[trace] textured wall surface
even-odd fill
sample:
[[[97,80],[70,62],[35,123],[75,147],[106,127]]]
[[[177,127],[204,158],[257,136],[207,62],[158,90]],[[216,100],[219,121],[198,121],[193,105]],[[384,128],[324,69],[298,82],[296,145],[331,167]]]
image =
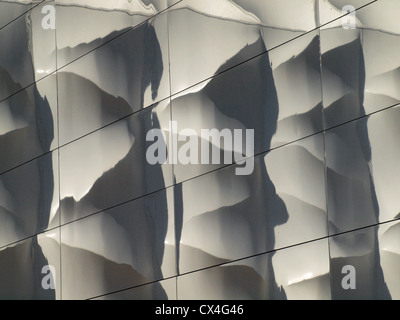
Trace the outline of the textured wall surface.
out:
[[[173,0],[0,0],[0,299],[400,299],[400,22],[400,0]],[[236,175],[241,163],[222,164],[170,163],[150,164],[145,154],[152,143],[145,138],[151,129],[160,129],[169,155],[189,139],[225,152],[225,147],[199,135],[184,134],[187,128],[199,132],[203,129],[254,130],[253,171],[248,175]],[[356,271],[356,289],[343,288],[343,267],[351,265]],[[43,286],[46,266],[52,266],[52,287]],[[177,123],[178,132],[172,131],[170,123]],[[170,142],[171,135],[178,139],[178,145]]]

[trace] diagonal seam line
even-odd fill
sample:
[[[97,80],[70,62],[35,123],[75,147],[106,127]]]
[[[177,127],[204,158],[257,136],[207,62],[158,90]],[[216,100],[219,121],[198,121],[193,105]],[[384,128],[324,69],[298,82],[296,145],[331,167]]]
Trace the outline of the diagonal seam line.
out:
[[[196,86],[230,70],[234,68],[259,57],[292,41],[296,40],[313,32],[323,27],[350,14],[348,13],[342,16],[341,16],[321,25],[320,25],[313,29],[305,32],[295,37],[275,46],[252,57],[250,57],[243,61],[222,71],[195,83],[196,84],[191,85],[184,89],[180,90],[172,95],[172,97],[181,93]],[[157,16],[168,11],[178,4],[184,0],[180,0],[169,7],[159,12],[155,15],[150,17],[137,25],[130,27],[115,37],[106,41],[106,42],[92,49],[83,55],[78,57],[66,64],[55,70],[51,73],[37,80],[39,81],[58,72],[67,66],[76,61],[84,57],[90,53],[107,44],[115,39],[120,37],[133,30],[141,26]],[[6,100],[14,95],[35,84],[35,82],[30,84],[9,96],[1,100],[0,99],[0,103]],[[374,1],[364,5],[356,9],[356,11],[360,10],[380,0],[374,0]]]
[[[261,151],[251,156],[245,157],[239,161],[241,162],[259,156],[295,143],[334,129],[347,124],[369,117],[373,115],[393,108],[393,109],[400,106],[398,102],[397,104],[392,105],[359,117],[355,118],[334,126],[328,128],[323,130],[320,130],[305,136],[269,149],[267,150]],[[8,169],[0,174],[0,176],[38,159],[81,139],[91,134],[114,124],[140,112],[148,108],[152,108],[149,106],[124,117],[102,127],[97,129],[94,131],[65,144],[61,146],[46,152],[12,168]],[[238,165],[237,161],[233,163],[219,166],[219,167],[201,174],[183,180],[176,184],[183,183],[194,179],[214,172],[218,170],[232,166]],[[165,98],[159,102],[162,102],[170,98]]]
[[[46,1],[47,0],[41,0],[40,2],[34,5],[32,3],[30,8],[31,9],[29,9],[13,19],[5,25],[4,26],[0,28],[0,32],[5,28],[23,16],[27,14],[42,3]]]
[[[291,245],[286,246],[276,249],[270,250],[241,258],[230,260],[229,261],[198,269],[189,271],[184,273],[171,276],[141,284],[118,290],[113,291],[108,293],[95,296],[85,299],[88,300],[94,299],[130,290],[135,289],[167,280],[169,280],[180,277],[207,270],[220,267],[228,266],[231,264],[250,259],[258,257],[264,255],[278,252],[284,250],[324,240],[355,232],[374,227],[378,227],[382,225],[389,224],[400,220],[400,218],[395,219],[354,229],[314,239],[305,241]]]
[[[29,84],[10,95],[0,100],[0,103],[10,98],[40,81],[50,76],[52,76],[66,67],[96,50],[118,38],[124,35],[133,30],[142,26],[158,16],[167,12],[173,7],[184,0],[180,0],[169,7],[165,9],[161,10],[161,11],[145,20],[134,26],[129,27],[124,31],[113,38],[109,39],[105,42],[76,58],[64,65],[60,67],[56,66],[56,69],[51,72],[51,73],[44,76],[34,82]],[[42,0],[43,2],[47,0]],[[57,52],[55,55],[57,56]]]

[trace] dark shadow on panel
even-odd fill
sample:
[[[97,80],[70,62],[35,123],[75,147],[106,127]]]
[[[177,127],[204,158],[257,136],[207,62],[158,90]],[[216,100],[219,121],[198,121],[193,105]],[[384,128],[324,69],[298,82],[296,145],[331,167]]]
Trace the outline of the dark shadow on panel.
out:
[[[45,290],[42,286],[42,280],[45,274],[42,274],[42,268],[50,263],[45,257],[36,237],[35,237],[0,251],[0,300],[55,300],[56,296],[55,289],[50,288]]]
[[[80,218],[112,207],[119,214],[112,214],[113,221],[117,222],[131,237],[130,250],[135,259],[148,266],[148,279],[132,266],[111,261],[105,256],[95,255],[88,250],[69,247],[63,243],[63,256],[70,255],[64,260],[65,264],[77,259],[83,274],[87,266],[93,266],[97,267],[106,266],[103,279],[88,278],[88,285],[93,281],[101,281],[104,285],[104,294],[117,290],[127,289],[127,287],[163,279],[162,265],[166,248],[165,241],[168,225],[168,211],[166,190],[158,192],[157,200],[153,202],[145,197],[136,201],[141,204],[132,212],[128,211],[129,204],[118,207],[121,203],[143,196],[147,193],[156,191],[165,187],[165,183],[161,165],[151,165],[147,163],[146,150],[153,143],[146,141],[147,132],[151,129],[160,129],[160,124],[156,114],[153,110],[157,104],[121,121],[126,123],[130,134],[135,138],[133,145],[126,155],[117,161],[113,167],[101,174],[84,197],[76,202],[73,197],[64,198],[61,202],[62,214],[68,221]],[[157,97],[161,79],[164,71],[161,48],[155,30],[151,23],[145,23],[119,38],[114,40],[107,44],[111,51],[118,54],[125,66],[127,74],[126,85],[130,85],[132,101],[126,101],[120,98],[113,98],[113,92],[104,92],[102,88],[95,86],[88,80],[80,78],[82,86],[90,86],[92,90],[98,90],[98,96],[108,98],[102,100],[103,106],[96,110],[102,113],[113,113],[113,107],[125,109],[131,102],[130,109],[135,110],[144,107],[144,93],[150,85],[153,98]],[[155,283],[151,289],[157,297],[168,297],[159,283]],[[138,223],[146,228],[139,233],[134,233],[134,228]],[[86,279],[78,277],[77,283]],[[73,272],[72,267],[68,266],[68,272]],[[141,247],[142,243],[146,243],[146,247]],[[65,273],[65,277],[74,277]]]
[[[335,129],[335,134],[339,135],[340,141],[346,141],[348,153],[346,157],[364,164],[358,169],[362,172],[359,181],[355,178],[347,177],[328,168],[327,174],[329,187],[329,195],[337,207],[334,216],[332,212],[329,217],[331,229],[335,232],[340,232],[346,229],[352,218],[354,223],[365,226],[379,223],[379,207],[372,175],[369,165],[371,161],[371,147],[368,132],[368,119],[364,118]],[[380,262],[380,257],[377,228],[373,231],[347,238],[341,245],[360,249],[368,244],[373,243],[369,248],[370,252],[359,256],[331,257],[332,299],[390,299],[391,296],[386,284]],[[365,116],[364,101],[365,83],[366,79],[365,70],[365,62],[361,40],[358,39],[345,45],[333,49],[323,55],[323,66],[342,80],[347,86],[351,88],[351,92],[345,95],[331,105],[326,107],[325,114],[327,127],[337,125],[349,120]],[[359,280],[357,290],[343,290],[341,280],[345,275],[341,273],[344,265],[351,265],[356,268]],[[367,209],[363,209],[364,203],[368,203]],[[335,241],[333,237],[329,242]]]
[[[255,129],[255,150],[269,150],[272,137],[276,131],[279,110],[277,94],[268,54],[264,55],[245,64],[234,68],[210,80],[202,91],[214,104],[216,109],[226,117],[235,119],[242,123],[247,129]],[[253,173],[245,178],[245,183],[249,190],[250,196],[241,202],[228,207],[219,208],[211,212],[205,212],[196,218],[198,223],[204,223],[205,227],[212,216],[217,216],[223,229],[226,222],[232,219],[236,221],[244,221],[252,231],[251,239],[244,239],[251,242],[252,251],[249,255],[255,252],[265,252],[266,248],[274,248],[275,242],[274,228],[288,220],[288,214],[285,204],[276,193],[274,185],[269,176],[263,157],[256,157],[255,162],[255,168]],[[285,291],[276,284],[272,263],[273,253],[266,256],[269,276],[262,291],[256,286],[246,286],[241,289],[255,299],[286,299]],[[243,57],[248,57],[267,50],[261,36],[258,41],[244,48],[222,66],[216,73],[217,74],[243,61]],[[224,282],[228,286],[236,284],[241,287],[238,279],[249,276],[249,279],[259,278],[254,269],[244,267],[228,269],[235,272],[223,272]],[[179,246],[184,212],[182,200],[182,186],[175,186],[175,225],[177,237],[176,242]],[[187,248],[181,244],[176,250],[188,250],[190,255],[197,255],[195,248]],[[209,255],[206,261],[218,261],[219,257],[215,257],[210,253],[202,252],[203,255]],[[229,189],[230,181],[218,181],[221,186]],[[221,239],[221,241],[229,241],[229,239]],[[178,251],[176,256],[180,257],[180,252]]]

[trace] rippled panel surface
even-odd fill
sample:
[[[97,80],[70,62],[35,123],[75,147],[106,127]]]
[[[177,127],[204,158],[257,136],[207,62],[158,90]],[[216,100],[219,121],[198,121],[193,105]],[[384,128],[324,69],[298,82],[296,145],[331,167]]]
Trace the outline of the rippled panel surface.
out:
[[[112,122],[168,97],[169,93],[168,43],[167,34],[167,14],[162,14],[121,36],[64,68],[59,71],[58,79],[60,114],[60,141],[61,145],[100,128]]]
[[[52,5],[55,1],[46,1],[41,4],[36,6],[31,10],[0,30],[0,43],[7,43],[7,50],[0,50],[0,80],[2,84],[0,88],[0,101],[19,91],[29,85],[53,72],[56,67],[55,44],[55,30],[42,28],[42,23],[43,15],[40,13],[44,5]]]
[[[178,277],[178,299],[213,300],[240,300],[255,299],[260,300],[269,299],[273,300],[290,299],[330,299],[329,262],[328,240],[327,239],[270,253],[251,258],[242,260]]]
[[[8,150],[2,153],[0,160],[0,173],[4,172],[43,154],[55,148],[58,142],[57,115],[57,100],[56,81],[55,76],[50,76],[39,81],[9,98],[0,102],[0,150]]]
[[[365,118],[339,127],[327,132],[326,137],[328,205],[330,228],[330,233],[336,233],[374,224],[378,223],[378,214],[379,210],[377,202],[372,178],[372,174],[370,162],[371,158],[368,132],[367,129],[367,119]]]
[[[400,265],[399,253],[400,225],[398,221],[391,223],[386,223],[379,226],[368,228],[333,237],[330,241],[331,266],[332,284],[332,298],[337,299],[400,299],[399,292],[400,277],[398,272]],[[355,273],[355,288],[345,290],[342,285],[342,280],[347,273],[341,271],[345,265],[354,267]]]
[[[398,139],[399,134],[398,123],[400,115],[400,108],[396,107],[338,127],[327,132],[326,139],[329,216],[332,233],[346,231],[398,218],[400,211],[400,204],[397,197],[398,181],[397,156],[399,152]]]
[[[176,271],[175,266],[173,196],[171,189],[162,191],[104,212],[85,218],[62,227],[62,267],[63,299],[85,299],[158,280],[174,275]],[[161,285],[154,284],[154,290],[159,290],[158,295],[167,296]]]
[[[26,30],[27,26],[26,19],[29,16],[26,14],[19,18],[11,24],[0,30],[0,42],[8,44],[9,50],[2,50],[0,54],[0,74],[2,85],[0,89],[0,100],[3,100],[33,82],[33,68],[30,55],[28,49],[29,38]],[[16,56],[15,52],[19,52]]]
[[[132,289],[126,290],[111,294],[102,296],[93,300],[176,300],[176,278],[165,280],[138,287]]]
[[[0,0],[0,298],[76,299],[400,299],[399,252],[399,133],[400,112],[399,71],[400,1],[390,0],[75,0],[18,1]],[[56,287],[49,289],[45,272],[49,265],[55,271]],[[217,137],[202,135],[202,130],[215,130]],[[203,144],[211,153],[203,155]],[[254,130],[254,138],[245,130]]]
[[[58,66],[61,67],[108,42],[112,39],[143,23],[145,25],[149,19],[179,1],[155,0],[146,1],[136,0],[125,1],[113,0],[56,0],[57,20],[57,34]],[[112,62],[112,57],[108,57],[107,63]],[[166,31],[166,26],[162,29]]]
[[[269,149],[271,137],[275,129],[278,111],[277,98],[268,56],[263,55],[212,79],[184,92],[172,100],[172,118],[177,124],[177,130],[179,137],[178,150],[189,140],[195,139],[199,147],[205,142],[209,148],[213,146],[218,148],[219,152],[229,152],[232,145],[220,143],[209,138],[201,136],[201,129],[229,130],[232,132],[238,129],[242,132],[242,141],[246,141],[246,129],[254,129],[254,149],[252,154],[246,154],[250,156]],[[201,151],[195,161],[201,165],[183,165],[179,163],[175,166],[174,171],[178,182],[185,180],[218,167],[218,165],[205,165],[201,159],[203,155]],[[246,153],[246,143],[243,143],[242,153]],[[221,158],[220,164],[230,164],[234,162],[227,163]],[[184,130],[189,128],[190,132],[186,136]],[[196,136],[191,135],[194,129]]]
[[[357,11],[354,23],[354,28],[342,28],[342,18],[321,28],[322,68],[325,112],[326,118],[326,126],[331,127],[344,122],[396,104],[400,102],[400,92],[398,84],[400,61],[397,53],[400,47],[400,29],[398,24],[394,23],[396,15],[400,12],[400,4],[395,1],[381,0]]]
[[[153,143],[146,141],[147,132],[152,129],[161,129],[165,132],[168,128],[169,108],[167,103],[163,102],[156,106],[144,110],[132,116],[119,121],[94,133],[65,146],[60,149],[60,186],[62,223],[70,221],[111,207],[172,185],[172,166],[168,164],[162,165],[151,165],[147,162],[146,155],[147,148]]]
[[[399,120],[400,122],[400,106],[369,116],[368,125],[369,138],[371,146],[371,163],[374,187],[377,201],[379,205],[379,221],[383,222],[395,219],[400,218],[400,200],[398,196],[398,192],[400,185],[400,173],[398,160],[400,155],[400,145],[398,142],[400,135]]]
[[[53,300],[61,298],[60,281],[60,255],[59,232],[58,228],[50,231],[0,249],[0,299],[13,300]]]
[[[276,147],[321,131],[323,128],[323,111],[321,85],[320,58],[319,54],[320,46],[320,40],[318,31],[313,31],[283,46],[270,51],[269,54],[271,65],[274,85],[276,90],[278,114],[276,131],[271,140],[271,147]],[[270,116],[270,112],[267,107],[268,118]]]
[[[179,2],[169,14],[169,21],[171,53],[171,69],[172,93],[178,92],[186,88],[240,63],[280,44],[313,29],[318,25],[315,4],[315,0],[286,0],[282,1],[266,0],[236,0],[232,1],[222,0],[194,0]]]
[[[242,139],[246,140],[245,129],[254,129],[254,153],[257,154],[322,130],[322,97],[320,81],[319,38],[317,32],[312,32],[291,42],[289,46],[275,49],[185,91],[174,97],[172,104],[172,119],[177,122],[177,129],[180,134],[179,139],[178,150],[189,140],[196,139],[199,146],[205,143],[218,148],[221,153],[230,151],[227,147],[200,135],[201,129],[231,130],[242,130]],[[175,173],[178,182],[206,172],[219,167],[216,165],[205,165],[199,157],[203,156],[200,152],[196,162],[202,165],[188,164],[175,166]],[[190,127],[190,131],[186,136],[183,132]],[[244,142],[243,151],[247,150],[248,145]],[[231,60],[236,60],[242,55],[240,53]],[[198,134],[195,138],[192,133],[193,130]],[[288,90],[293,94],[288,96]],[[250,50],[248,46],[244,51]]]
[[[58,155],[55,151],[1,175],[0,176],[0,247],[19,240],[32,236],[49,228],[58,226],[59,220],[57,213],[59,197],[58,168]]]
[[[322,134],[291,145],[274,150],[267,154],[255,158],[253,175],[247,176],[235,176],[235,167],[231,166],[189,181],[175,187],[175,198],[182,201],[175,204],[175,212],[177,219],[182,219],[182,232],[177,240],[180,244],[180,272],[186,272],[263,252],[328,235],[327,234],[325,193]]]

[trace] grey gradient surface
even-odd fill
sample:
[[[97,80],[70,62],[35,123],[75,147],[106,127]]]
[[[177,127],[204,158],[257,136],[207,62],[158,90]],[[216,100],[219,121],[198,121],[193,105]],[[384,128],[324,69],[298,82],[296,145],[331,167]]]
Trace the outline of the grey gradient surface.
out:
[[[400,2],[392,0],[366,1],[342,0],[133,0],[85,0],[21,1],[0,0],[0,299],[388,299],[400,299],[400,199],[399,130],[400,110],[400,27],[398,21]],[[217,149],[221,154],[231,151],[200,135],[187,136],[181,131],[188,128],[198,132],[202,129],[254,130],[254,170],[248,175],[236,175],[239,163],[217,164],[148,163],[145,154],[152,142],[145,137],[152,128],[162,132],[168,156],[190,139]],[[345,290],[342,286],[343,266],[355,266],[357,289]],[[56,29],[44,29],[42,23],[44,6],[55,7]],[[43,289],[43,266],[53,265],[55,288]],[[171,144],[171,121],[177,122],[179,145]],[[354,6],[355,12],[342,11],[345,5]]]

